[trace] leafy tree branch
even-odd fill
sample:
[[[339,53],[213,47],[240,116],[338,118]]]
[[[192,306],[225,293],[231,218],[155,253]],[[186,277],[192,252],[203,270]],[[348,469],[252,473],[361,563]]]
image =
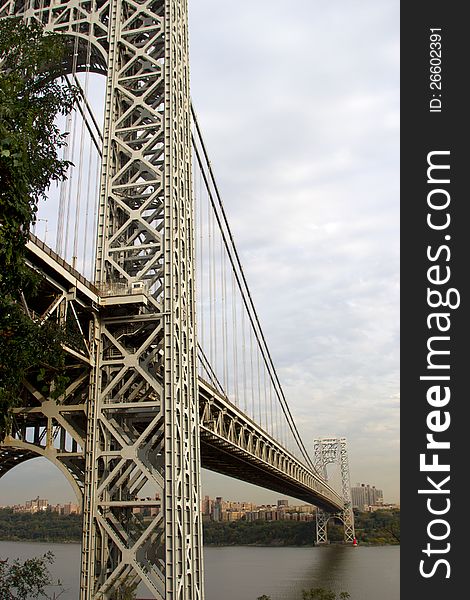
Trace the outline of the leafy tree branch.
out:
[[[26,372],[32,369],[42,372],[44,384],[57,391],[63,381],[64,357],[60,346],[65,336],[62,328],[52,322],[41,327],[30,319],[24,310],[24,297],[30,297],[37,292],[39,280],[25,264],[26,245],[31,224],[35,224],[38,202],[45,199],[50,182],[65,179],[69,163],[59,158],[59,151],[66,143],[66,135],[60,132],[55,120],[58,114],[64,115],[72,109],[77,92],[66,84],[62,76],[62,63],[67,49],[62,37],[52,33],[44,34],[42,25],[34,20],[29,26],[19,18],[12,17],[0,20],[0,439],[10,432],[12,421],[12,409],[19,404],[22,385]]]

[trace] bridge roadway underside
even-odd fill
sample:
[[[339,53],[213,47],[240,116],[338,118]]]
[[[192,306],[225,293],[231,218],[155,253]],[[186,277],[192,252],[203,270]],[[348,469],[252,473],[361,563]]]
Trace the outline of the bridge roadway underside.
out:
[[[309,488],[294,480],[288,480],[252,456],[249,459],[236,453],[230,443],[219,439],[201,426],[200,432],[201,458],[202,467],[215,472],[277,492],[283,495],[290,496],[319,507],[329,512],[338,512],[338,506],[328,502],[322,497]]]

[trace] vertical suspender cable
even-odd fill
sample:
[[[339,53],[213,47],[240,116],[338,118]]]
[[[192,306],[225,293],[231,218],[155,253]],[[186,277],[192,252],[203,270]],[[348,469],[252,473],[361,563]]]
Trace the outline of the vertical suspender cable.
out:
[[[253,331],[250,323],[249,333],[250,337],[250,381],[251,395],[252,405],[251,416],[255,421],[255,378],[254,374],[253,353]]]
[[[227,393],[228,375],[227,337],[227,301],[226,294],[227,296],[226,283],[226,261],[225,248],[223,242],[222,236],[220,236],[221,254],[221,275],[222,313],[222,357],[223,363],[222,367],[223,371],[223,386]]]
[[[196,291],[197,289],[198,302],[196,303],[197,315],[197,329],[198,340],[201,339],[201,312],[202,314],[201,277],[202,251],[201,244],[201,209],[200,186],[200,176],[199,171],[195,162],[193,173],[194,173],[194,207],[196,218],[196,237],[197,261],[196,275],[197,279],[197,284]],[[195,158],[193,154],[194,162]]]
[[[237,336],[237,316],[236,297],[236,293],[235,278],[233,270],[231,272],[232,278],[231,276],[232,290],[231,288],[232,296],[232,323],[233,347],[234,387],[234,391],[235,403],[238,407],[239,403],[238,376],[238,359]]]
[[[213,363],[213,344],[212,346],[213,339],[212,318],[213,300],[212,277],[212,262],[211,258],[212,242],[212,229],[213,223],[212,219],[211,206],[209,201],[207,207],[208,231],[208,267],[207,271],[208,279],[209,301],[209,354],[211,366]]]
[[[243,304],[241,306],[241,313],[242,321],[241,325],[242,333],[242,371],[243,393],[243,400],[244,412],[247,413],[247,384],[246,361],[246,331],[245,312]]]
[[[257,353],[257,375],[258,403],[259,418],[258,422],[260,426],[261,428],[262,426],[262,421],[261,400],[261,395],[260,368],[260,351],[259,346],[257,349],[256,347]]]
[[[96,157],[95,175],[94,178],[95,183],[95,187],[93,196],[94,200],[93,221],[93,238],[95,242],[92,246],[91,269],[92,277],[94,277],[95,270],[94,267],[97,250],[97,238],[98,218],[99,196],[100,177],[101,163],[100,157],[98,154]]]
[[[76,199],[76,209],[74,235],[74,244],[72,260],[72,266],[76,267],[76,263],[78,262],[78,246],[79,234],[80,216],[81,194],[81,187],[83,174],[84,170],[83,159],[85,143],[85,139],[86,115],[85,111],[86,109],[85,102],[83,99],[82,124],[80,138],[80,146],[78,179]],[[91,38],[89,38],[87,47],[85,80],[84,91],[84,97],[86,98],[88,94],[90,68],[91,50]],[[91,141],[90,143],[90,158],[91,156]],[[90,178],[89,172],[87,177]],[[85,228],[85,236],[86,234],[86,226]]]
[[[84,145],[85,121],[83,118],[80,135],[78,169],[78,175],[76,195],[75,194],[76,201],[74,227],[73,247],[72,256],[72,267],[77,269],[78,247],[80,216],[81,194],[82,175],[84,170],[83,163]]]
[[[63,248],[64,224],[66,201],[69,182],[68,178],[60,182],[59,204],[57,225],[56,242],[56,253],[62,256]],[[69,138],[71,130],[72,120],[72,112],[70,112],[66,115],[65,132],[67,136],[67,142],[63,150],[63,155],[62,157],[64,161],[68,161],[70,156],[70,149]],[[68,172],[70,171],[71,167],[68,167]]]
[[[211,256],[210,255],[211,263],[211,273],[213,297],[212,327],[213,333],[213,338],[214,358],[211,367],[217,375],[218,372],[218,347],[217,338],[218,334],[217,323],[217,314],[218,310],[217,303],[217,291],[216,268],[216,231],[213,211],[211,210],[212,233]]]
[[[304,444],[299,434],[273,364],[271,356],[265,340],[246,280],[227,220],[225,212],[203,141],[195,112],[193,106],[191,106],[192,115],[195,128],[195,133],[205,160],[205,164],[216,195],[218,209],[221,214],[216,213],[217,218],[220,228],[222,220],[227,234],[223,233],[229,254],[231,249],[230,259],[233,265],[237,270],[235,275],[242,294],[242,298],[245,305],[251,309],[249,313],[250,318],[254,328],[256,323],[255,334],[262,350],[264,363],[268,369],[281,405],[282,410],[292,434],[294,440],[307,464],[313,468],[313,464],[307,452]],[[200,164],[202,164],[202,159],[196,146],[195,150]],[[215,208],[216,202],[210,193],[210,200]],[[208,180],[205,185],[209,185]]]
[[[204,248],[204,215],[205,215],[202,191],[200,185],[200,209],[201,221],[200,237],[201,259],[200,265],[201,279],[200,291],[201,303],[201,321],[200,319],[201,327],[201,344],[204,351],[206,351],[205,344],[205,320],[204,316],[205,308],[205,293],[204,280],[205,266],[204,259],[205,255]],[[200,177],[201,175],[201,171],[199,171]]]
[[[71,168],[69,177],[67,199],[65,229],[64,257],[67,261],[68,244],[70,221],[70,212],[72,195],[73,181],[74,168]],[[77,123],[77,113],[75,110],[73,117],[73,129],[71,141],[72,155],[72,162],[75,152],[75,147]],[[75,37],[73,58],[72,65],[72,75],[75,76],[77,67],[78,55],[78,36]]]
[[[272,389],[271,381],[270,378],[268,382],[269,388],[269,393],[270,413],[270,433],[273,437],[274,433],[274,420],[275,422],[273,406]]]
[[[67,261],[68,257],[69,235],[70,228],[71,214],[72,195],[74,175],[75,168],[73,166],[69,172],[69,181],[66,206],[65,225],[64,255],[64,257]],[[73,119],[73,125],[71,141],[72,155],[72,162],[74,161],[75,151],[75,147],[77,124],[77,114],[78,113],[74,112]]]
[[[267,395],[266,368],[264,364],[263,365],[263,381],[264,395],[265,417],[265,430],[267,433],[268,429],[269,418],[267,400]]]
[[[275,393],[275,390],[273,389],[272,382],[269,383],[271,383],[270,390],[270,396],[273,408],[273,427],[272,425],[273,436],[277,437],[278,435],[278,417],[279,413],[278,409],[277,400]]]
[[[92,166],[94,154],[92,144],[90,139],[89,150],[89,155],[87,177],[86,205],[85,209],[84,232],[84,242],[82,256],[83,271],[85,275],[87,275],[86,268],[86,256],[88,248],[88,227],[90,207],[91,197],[92,175]]]

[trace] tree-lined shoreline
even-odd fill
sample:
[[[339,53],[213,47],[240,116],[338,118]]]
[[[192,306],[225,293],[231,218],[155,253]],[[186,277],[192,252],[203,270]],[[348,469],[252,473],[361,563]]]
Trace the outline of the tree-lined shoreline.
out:
[[[205,522],[203,531],[204,535],[204,546],[253,546],[276,547],[296,547],[311,546],[315,537],[315,522],[279,521],[259,521],[249,522],[241,520],[232,522]],[[19,541],[69,543],[81,542],[82,520],[81,515],[60,515],[51,511],[39,512],[34,514],[13,512],[10,508],[0,509],[0,541]],[[399,545],[400,533],[399,511],[378,511],[373,513],[358,513],[355,518],[356,526],[356,536],[360,545]],[[342,542],[343,534],[341,525],[331,524],[329,530],[329,540],[333,543]]]

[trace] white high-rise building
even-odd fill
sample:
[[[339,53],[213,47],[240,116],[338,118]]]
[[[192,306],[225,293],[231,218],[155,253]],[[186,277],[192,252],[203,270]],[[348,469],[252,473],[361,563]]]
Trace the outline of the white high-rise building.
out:
[[[356,486],[351,488],[351,493],[352,507],[362,510],[370,506],[383,505],[383,491],[367,484],[358,484]]]

